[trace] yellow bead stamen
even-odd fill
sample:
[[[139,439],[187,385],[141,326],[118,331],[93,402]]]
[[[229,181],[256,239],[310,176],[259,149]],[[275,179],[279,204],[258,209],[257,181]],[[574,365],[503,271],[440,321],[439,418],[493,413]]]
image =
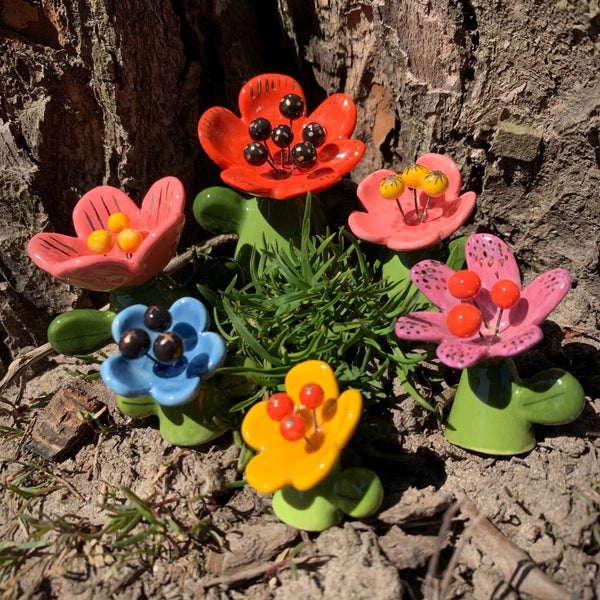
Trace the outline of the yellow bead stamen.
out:
[[[107,224],[109,230],[113,233],[119,233],[122,231],[130,228],[130,220],[128,216],[124,213],[118,212],[110,215]]]
[[[427,213],[430,203],[432,197],[441,197],[446,191],[448,189],[449,183],[448,177],[442,172],[438,170],[433,171],[429,171],[424,177],[422,181],[422,185],[424,192],[428,194],[428,199],[420,222],[423,223]]]
[[[418,163],[409,166],[404,169],[402,176],[404,183],[410,188],[414,190],[415,213],[418,218],[419,215],[418,204],[417,189],[422,188],[424,177],[429,173],[429,169],[425,166]]]
[[[90,251],[96,254],[107,254],[114,246],[114,239],[111,233],[105,230],[96,230],[88,237],[87,244]]]
[[[132,253],[136,251],[141,244],[143,240],[143,236],[137,230],[133,229],[125,229],[119,233],[117,239],[117,243],[119,247],[123,252],[128,253]]]

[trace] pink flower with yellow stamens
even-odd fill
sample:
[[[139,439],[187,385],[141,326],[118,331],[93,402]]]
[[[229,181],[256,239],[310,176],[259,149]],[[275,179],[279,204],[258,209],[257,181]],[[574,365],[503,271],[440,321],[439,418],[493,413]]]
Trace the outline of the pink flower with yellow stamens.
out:
[[[447,156],[431,153],[419,157],[416,164],[407,168],[401,178],[391,170],[380,170],[370,174],[358,185],[357,194],[366,211],[356,211],[350,214],[348,221],[350,229],[358,238],[373,243],[382,244],[393,250],[403,251],[429,247],[449,236],[465,222],[475,206],[476,196],[473,191],[460,194],[462,179],[457,165]],[[406,185],[397,185],[398,193],[394,195],[393,188],[389,183],[396,180]],[[424,179],[432,172],[431,181]]]

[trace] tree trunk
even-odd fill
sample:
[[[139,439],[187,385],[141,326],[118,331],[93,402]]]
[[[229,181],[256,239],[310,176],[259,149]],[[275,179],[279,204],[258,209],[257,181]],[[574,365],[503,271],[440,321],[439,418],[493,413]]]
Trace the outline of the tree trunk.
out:
[[[219,183],[218,169],[204,154],[196,137],[197,118],[207,108],[219,104],[237,111],[237,94],[244,81],[262,72],[283,72],[298,78],[307,94],[310,111],[329,93],[343,91],[355,99],[358,109],[357,137],[367,142],[367,155],[351,175],[356,182],[373,170],[384,167],[400,170],[422,152],[435,151],[450,155],[463,171],[463,188],[478,192],[478,208],[467,229],[486,228],[504,237],[518,253],[526,279],[534,272],[560,266],[570,270],[576,284],[557,319],[597,329],[600,301],[598,244],[600,88],[598,63],[600,15],[597,2],[555,2],[459,0],[223,0],[216,2],[185,0],[135,0],[125,3],[108,0],[0,0],[0,204],[0,359],[5,364],[24,347],[45,342],[45,329],[55,313],[99,300],[56,281],[30,263],[25,250],[28,239],[43,229],[72,233],[71,210],[83,193],[101,183],[119,187],[139,202],[152,182],[168,174],[182,179],[190,202],[202,188]],[[181,246],[205,235],[190,217]]]

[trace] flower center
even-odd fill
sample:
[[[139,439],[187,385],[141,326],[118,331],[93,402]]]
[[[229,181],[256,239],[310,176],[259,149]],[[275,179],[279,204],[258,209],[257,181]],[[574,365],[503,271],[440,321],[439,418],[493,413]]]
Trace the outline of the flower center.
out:
[[[106,254],[111,251],[116,243],[120,250],[124,252],[127,258],[131,258],[132,254],[138,249],[144,239],[142,234],[138,230],[130,228],[130,219],[125,213],[114,213],[109,216],[107,224],[107,230],[102,229],[93,231],[88,237],[87,244],[90,251],[96,254]]]
[[[267,413],[270,418],[280,422],[280,433],[283,439],[289,441],[297,441],[303,438],[306,442],[306,452],[313,452],[319,449],[325,441],[325,434],[318,421],[316,409],[324,405],[325,393],[321,386],[315,383],[309,383],[302,387],[299,394],[300,406],[297,406],[288,394],[281,392],[273,394],[267,401]]]
[[[462,270],[453,274],[448,281],[448,291],[454,297],[462,301],[456,305],[447,313],[446,323],[450,332],[458,337],[469,338],[479,332],[480,337],[485,337],[480,331],[482,323],[487,331],[490,327],[483,317],[476,301],[481,289],[481,281],[477,273],[469,270]],[[493,336],[498,336],[504,310],[514,307],[520,301],[520,286],[511,280],[504,279],[496,282],[490,290],[491,301],[500,309]]]
[[[325,129],[318,122],[311,122],[304,126],[302,133],[302,141],[293,145],[294,137],[292,130],[293,121],[299,119],[304,113],[304,100],[296,94],[287,94],[281,100],[279,106],[280,115],[289,120],[289,124],[280,124],[273,127],[267,119],[262,117],[256,119],[251,122],[248,131],[250,137],[252,141],[246,145],[243,152],[244,158],[251,166],[259,167],[267,163],[272,167],[274,176],[278,178],[286,178],[292,176],[294,169],[301,171],[313,168],[318,160],[317,148],[324,144],[326,137]],[[280,151],[272,153],[269,145],[269,141]]]
[[[430,171],[426,166],[416,163],[405,168],[401,176],[397,174],[389,175],[382,179],[379,188],[380,193],[383,198],[395,201],[405,224],[413,226],[422,224],[426,221],[431,199],[439,197],[444,195],[449,185],[448,177],[440,170]],[[413,190],[414,198],[414,215],[407,215],[399,198],[407,187]],[[426,205],[421,212],[419,211],[418,192],[421,188],[427,195]]]

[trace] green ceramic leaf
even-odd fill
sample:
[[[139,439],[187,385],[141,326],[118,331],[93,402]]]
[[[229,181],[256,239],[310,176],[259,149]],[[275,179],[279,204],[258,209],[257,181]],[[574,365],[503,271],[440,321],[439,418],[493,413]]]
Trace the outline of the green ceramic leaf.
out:
[[[272,506],[277,516],[286,523],[296,528],[308,531],[322,531],[339,523],[343,516],[341,511],[325,497],[320,494],[322,486],[319,485],[312,489],[304,492],[296,490],[292,485],[278,491],[273,495]]]
[[[328,496],[332,503],[345,513],[354,518],[362,519],[372,515],[380,508],[384,496],[383,487],[379,478],[373,471],[363,468],[350,468],[339,472],[335,477],[332,483],[332,494]]]
[[[209,231],[216,233],[238,233],[245,219],[244,198],[230,188],[216,186],[205,189],[196,196],[193,205],[193,213],[198,224]]]
[[[584,390],[576,379],[570,374],[560,369],[551,369],[537,374],[526,382],[524,386],[517,387],[518,401],[528,420],[533,423],[549,425],[557,425],[571,422],[580,414],[584,406],[585,396]]]
[[[111,328],[115,313],[111,311],[100,311],[92,309],[75,309],[57,316],[50,324],[48,331],[48,339],[52,347],[57,351],[66,355],[78,355],[87,354],[99,350],[112,341]]]

